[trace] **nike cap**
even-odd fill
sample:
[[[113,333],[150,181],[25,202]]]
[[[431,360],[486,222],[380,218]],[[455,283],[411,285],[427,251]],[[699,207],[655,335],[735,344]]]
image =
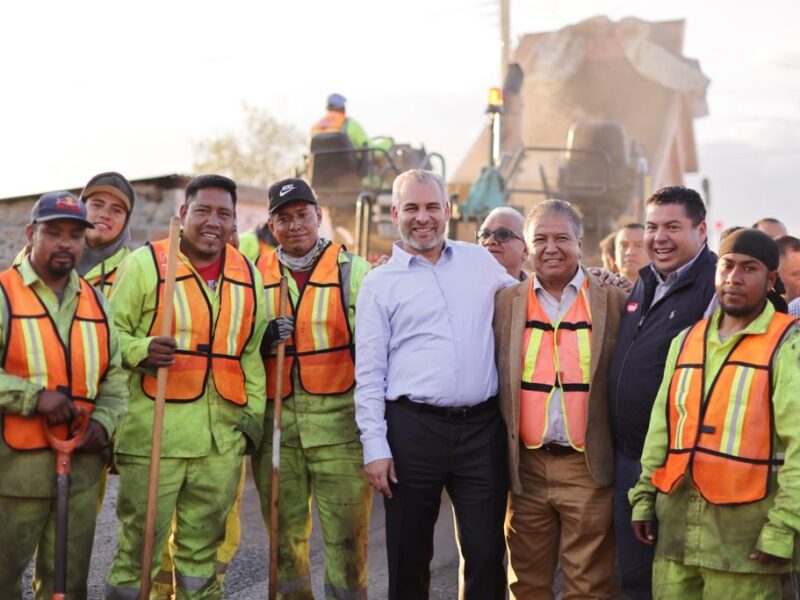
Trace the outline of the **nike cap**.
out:
[[[87,211],[85,205],[81,202],[72,194],[66,191],[60,191],[45,194],[40,197],[35,204],[32,210],[31,217],[31,224],[33,224],[65,219],[77,221],[81,224],[88,228],[93,228],[92,223],[87,218]]]
[[[269,214],[273,214],[277,209],[288,204],[296,202],[307,202],[317,205],[317,200],[312,189],[304,180],[296,178],[288,178],[275,183],[268,189],[269,203]]]

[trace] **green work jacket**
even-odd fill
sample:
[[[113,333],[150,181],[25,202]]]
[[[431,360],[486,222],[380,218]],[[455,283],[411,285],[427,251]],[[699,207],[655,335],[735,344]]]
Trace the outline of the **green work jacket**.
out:
[[[658,523],[656,552],[658,556],[688,565],[741,573],[773,573],[791,571],[791,566],[764,565],[750,558],[753,551],[758,550],[780,557],[797,559],[797,536],[800,531],[800,393],[800,329],[794,327],[786,335],[775,357],[773,376],[773,398],[775,429],[775,453],[784,454],[784,463],[777,473],[773,472],[768,497],[758,502],[735,506],[716,506],[703,499],[687,475],[669,496],[656,490],[651,481],[652,473],[664,463],[668,444],[666,408],[670,384],[686,330],[673,339],[667,359],[663,380],[653,408],[642,457],[642,476],[629,495],[635,521],[656,519]],[[707,339],[704,388],[707,392],[727,356],[743,335],[765,333],[774,312],[771,303],[767,302],[765,309],[747,328],[721,342],[718,331],[720,308],[712,316]]]
[[[256,313],[253,333],[241,356],[241,363],[245,376],[247,404],[240,406],[223,399],[215,388],[213,370],[209,375],[203,395],[193,402],[166,402],[162,443],[162,456],[173,458],[207,457],[215,447],[220,454],[229,451],[245,435],[249,452],[259,445],[262,433],[265,403],[265,375],[260,353],[260,345],[266,325],[263,294],[256,293]],[[154,317],[158,274],[149,246],[134,251],[120,266],[111,294],[116,326],[119,333],[123,365],[131,371],[129,412],[122,421],[115,440],[115,453],[149,457],[151,444],[154,402],[143,393],[141,382],[144,371],[138,364],[148,356],[149,345],[154,336],[147,335]],[[219,311],[221,285],[213,293],[203,281],[202,288],[208,299],[215,321]],[[264,289],[260,275],[253,267],[255,290]],[[195,271],[187,257],[179,252],[178,258],[190,269]]]
[[[5,496],[46,498],[55,496],[55,454],[50,450],[16,451],[7,446],[0,436],[0,495]],[[121,366],[121,357],[118,337],[112,322],[113,318],[109,303],[102,301],[109,321],[110,361],[107,373],[100,385],[91,419],[103,425],[110,439],[128,405],[127,374]],[[18,263],[24,283],[35,291],[47,309],[65,346],[69,347],[69,331],[77,305],[80,288],[78,273],[72,271],[60,305],[56,295],[39,277],[26,257]],[[0,368],[0,412],[31,416],[35,415],[38,396],[43,386],[20,377],[8,374]],[[78,451],[73,456],[73,468],[71,476],[71,492],[78,492],[96,483],[107,457],[105,453],[89,453]],[[4,295],[0,294],[0,357],[4,352],[7,339],[8,307]]]

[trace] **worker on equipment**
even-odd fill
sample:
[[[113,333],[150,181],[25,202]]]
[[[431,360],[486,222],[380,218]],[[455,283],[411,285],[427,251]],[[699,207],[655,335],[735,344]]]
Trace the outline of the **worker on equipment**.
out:
[[[356,301],[362,280],[370,270],[369,263],[319,235],[321,212],[312,189],[301,179],[285,179],[269,187],[269,226],[279,245],[275,252],[261,255],[257,264],[264,281],[269,326],[265,346],[268,399],[274,400],[277,380],[281,378],[283,399],[279,491],[279,535],[269,543],[279,545],[277,590],[281,598],[313,600],[309,566],[309,537],[311,529],[311,496],[315,500],[322,530],[326,561],[325,598],[366,598],[367,572],[367,548],[371,495],[362,467],[362,448],[355,422],[353,329]],[[272,458],[271,438],[265,433],[263,444],[253,458],[253,469],[265,521],[269,522]],[[277,319],[280,276],[287,276],[292,319]],[[283,373],[277,372],[273,343],[288,337]],[[268,403],[265,431],[272,430],[272,403]]]
[[[327,100],[327,112],[312,128],[311,137],[321,133],[342,132],[348,135],[355,150],[369,145],[369,138],[361,125],[353,119],[347,116],[345,107],[346,101],[345,97],[337,93],[332,93]]]
[[[147,491],[150,457],[157,368],[168,367],[168,374],[153,555],[158,562],[175,518],[175,530],[171,545],[176,596],[181,599],[223,598],[222,584],[216,570],[217,551],[225,533],[225,523],[235,499],[243,455],[260,444],[265,399],[264,370],[259,351],[265,325],[261,277],[243,255],[228,243],[235,223],[236,185],[231,179],[217,175],[203,175],[192,180],[186,188],[185,202],[180,209],[182,232],[175,286],[173,336],[160,337],[168,241],[157,241],[132,253],[122,266],[112,292],[115,322],[119,330],[124,364],[130,371],[130,408],[121,425],[115,441],[115,457],[120,479],[116,513],[120,523],[118,548],[108,576],[106,598],[129,598],[139,590]],[[154,560],[151,575],[155,576],[159,566]]]
[[[20,598],[22,574],[36,551],[36,562],[33,584],[37,599],[50,598],[53,592],[55,508],[53,500],[56,494],[55,454],[50,448],[44,432],[45,419],[50,426],[62,424],[57,435],[65,438],[66,428],[79,406],[91,414],[87,433],[73,459],[70,485],[67,573],[67,598],[85,598],[95,524],[99,475],[106,462],[105,448],[127,406],[126,374],[122,367],[117,335],[109,320],[104,298],[74,270],[83,249],[85,229],[92,227],[83,204],[69,192],[56,192],[43,195],[35,205],[25,232],[30,252],[19,263],[0,273],[0,412],[2,416],[2,440],[0,444],[0,585],[3,598]]]
[[[742,229],[726,237],[721,243],[716,273],[716,296],[721,306],[712,315],[683,331],[671,344],[661,387],[656,398],[643,451],[641,478],[629,495],[633,510],[632,523],[636,539],[645,544],[656,544],[653,571],[653,595],[658,600],[781,598],[781,575],[791,571],[800,532],[799,440],[800,333],[797,320],[776,311],[766,297],[776,280],[779,260],[778,246],[766,233],[753,229]]]

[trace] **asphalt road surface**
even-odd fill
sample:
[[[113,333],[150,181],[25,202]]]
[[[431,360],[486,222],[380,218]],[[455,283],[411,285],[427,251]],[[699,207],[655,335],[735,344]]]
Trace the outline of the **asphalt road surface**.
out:
[[[239,600],[267,598],[268,550],[267,536],[252,478],[248,467],[248,478],[246,483],[242,508],[242,537],[239,549],[229,568],[225,581],[226,598]],[[453,518],[451,505],[445,493],[435,533],[435,549],[431,567],[431,600],[451,600],[457,597],[458,554],[454,538]],[[104,581],[116,546],[117,526],[114,510],[117,487],[117,477],[110,477],[103,508],[97,523],[92,564],[89,579],[89,600],[103,599]],[[386,560],[383,506],[382,498],[377,493],[373,499],[368,558],[369,580],[369,599],[383,599],[387,597],[388,582]],[[316,598],[323,599],[324,555],[319,528],[315,516],[310,555],[312,580]],[[30,592],[25,592],[25,600],[34,598]],[[31,589],[26,580],[25,589]],[[30,568],[26,579],[30,577]]]

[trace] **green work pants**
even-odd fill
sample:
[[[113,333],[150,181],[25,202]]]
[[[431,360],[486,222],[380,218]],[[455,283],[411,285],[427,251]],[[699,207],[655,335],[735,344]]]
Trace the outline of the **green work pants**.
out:
[[[217,552],[217,573],[220,581],[224,580],[225,573],[237,550],[240,542],[241,534],[240,512],[246,474],[246,465],[242,460],[241,477],[237,489],[235,502],[226,519],[224,540]],[[163,553],[161,566],[158,574],[153,581],[152,589],[157,600],[171,600],[175,592],[174,587],[173,575],[174,567],[171,554],[175,551],[174,527]]]
[[[243,438],[232,450],[223,454],[215,453],[204,457],[190,458],[162,458],[161,463],[151,578],[156,578],[167,539],[174,527],[174,545],[172,556],[174,567],[174,586],[177,600],[200,600],[223,598],[223,587],[216,570],[217,551],[224,538],[226,519],[235,501],[245,443]],[[149,457],[116,454],[116,462],[119,473],[119,488],[117,502],[117,515],[119,522],[118,548],[112,563],[107,581],[106,598],[113,600],[138,599],[146,510]],[[154,590],[150,597],[157,597]]]
[[[309,539],[312,525],[311,512],[311,498],[313,493],[320,521],[325,551],[325,597],[337,599],[366,599],[367,575],[367,550],[371,497],[371,491],[363,470],[363,457],[361,444],[357,442],[307,448],[281,446],[280,469],[278,553],[278,597],[288,600],[313,600],[309,570]],[[269,528],[271,476],[272,468],[271,444],[265,443],[253,457],[253,472],[260,497],[263,517]]]
[[[55,500],[51,498],[28,498],[0,496],[0,598],[21,598],[22,574],[35,552],[36,558],[33,585],[36,599],[50,599],[53,592],[55,538]],[[70,495],[67,561],[67,598],[71,600],[85,599],[87,595],[87,581],[95,529],[98,488],[97,484]]]
[[[726,572],[702,567],[690,566],[656,556],[653,568],[653,600],[781,600],[782,594],[781,574],[775,574]]]

